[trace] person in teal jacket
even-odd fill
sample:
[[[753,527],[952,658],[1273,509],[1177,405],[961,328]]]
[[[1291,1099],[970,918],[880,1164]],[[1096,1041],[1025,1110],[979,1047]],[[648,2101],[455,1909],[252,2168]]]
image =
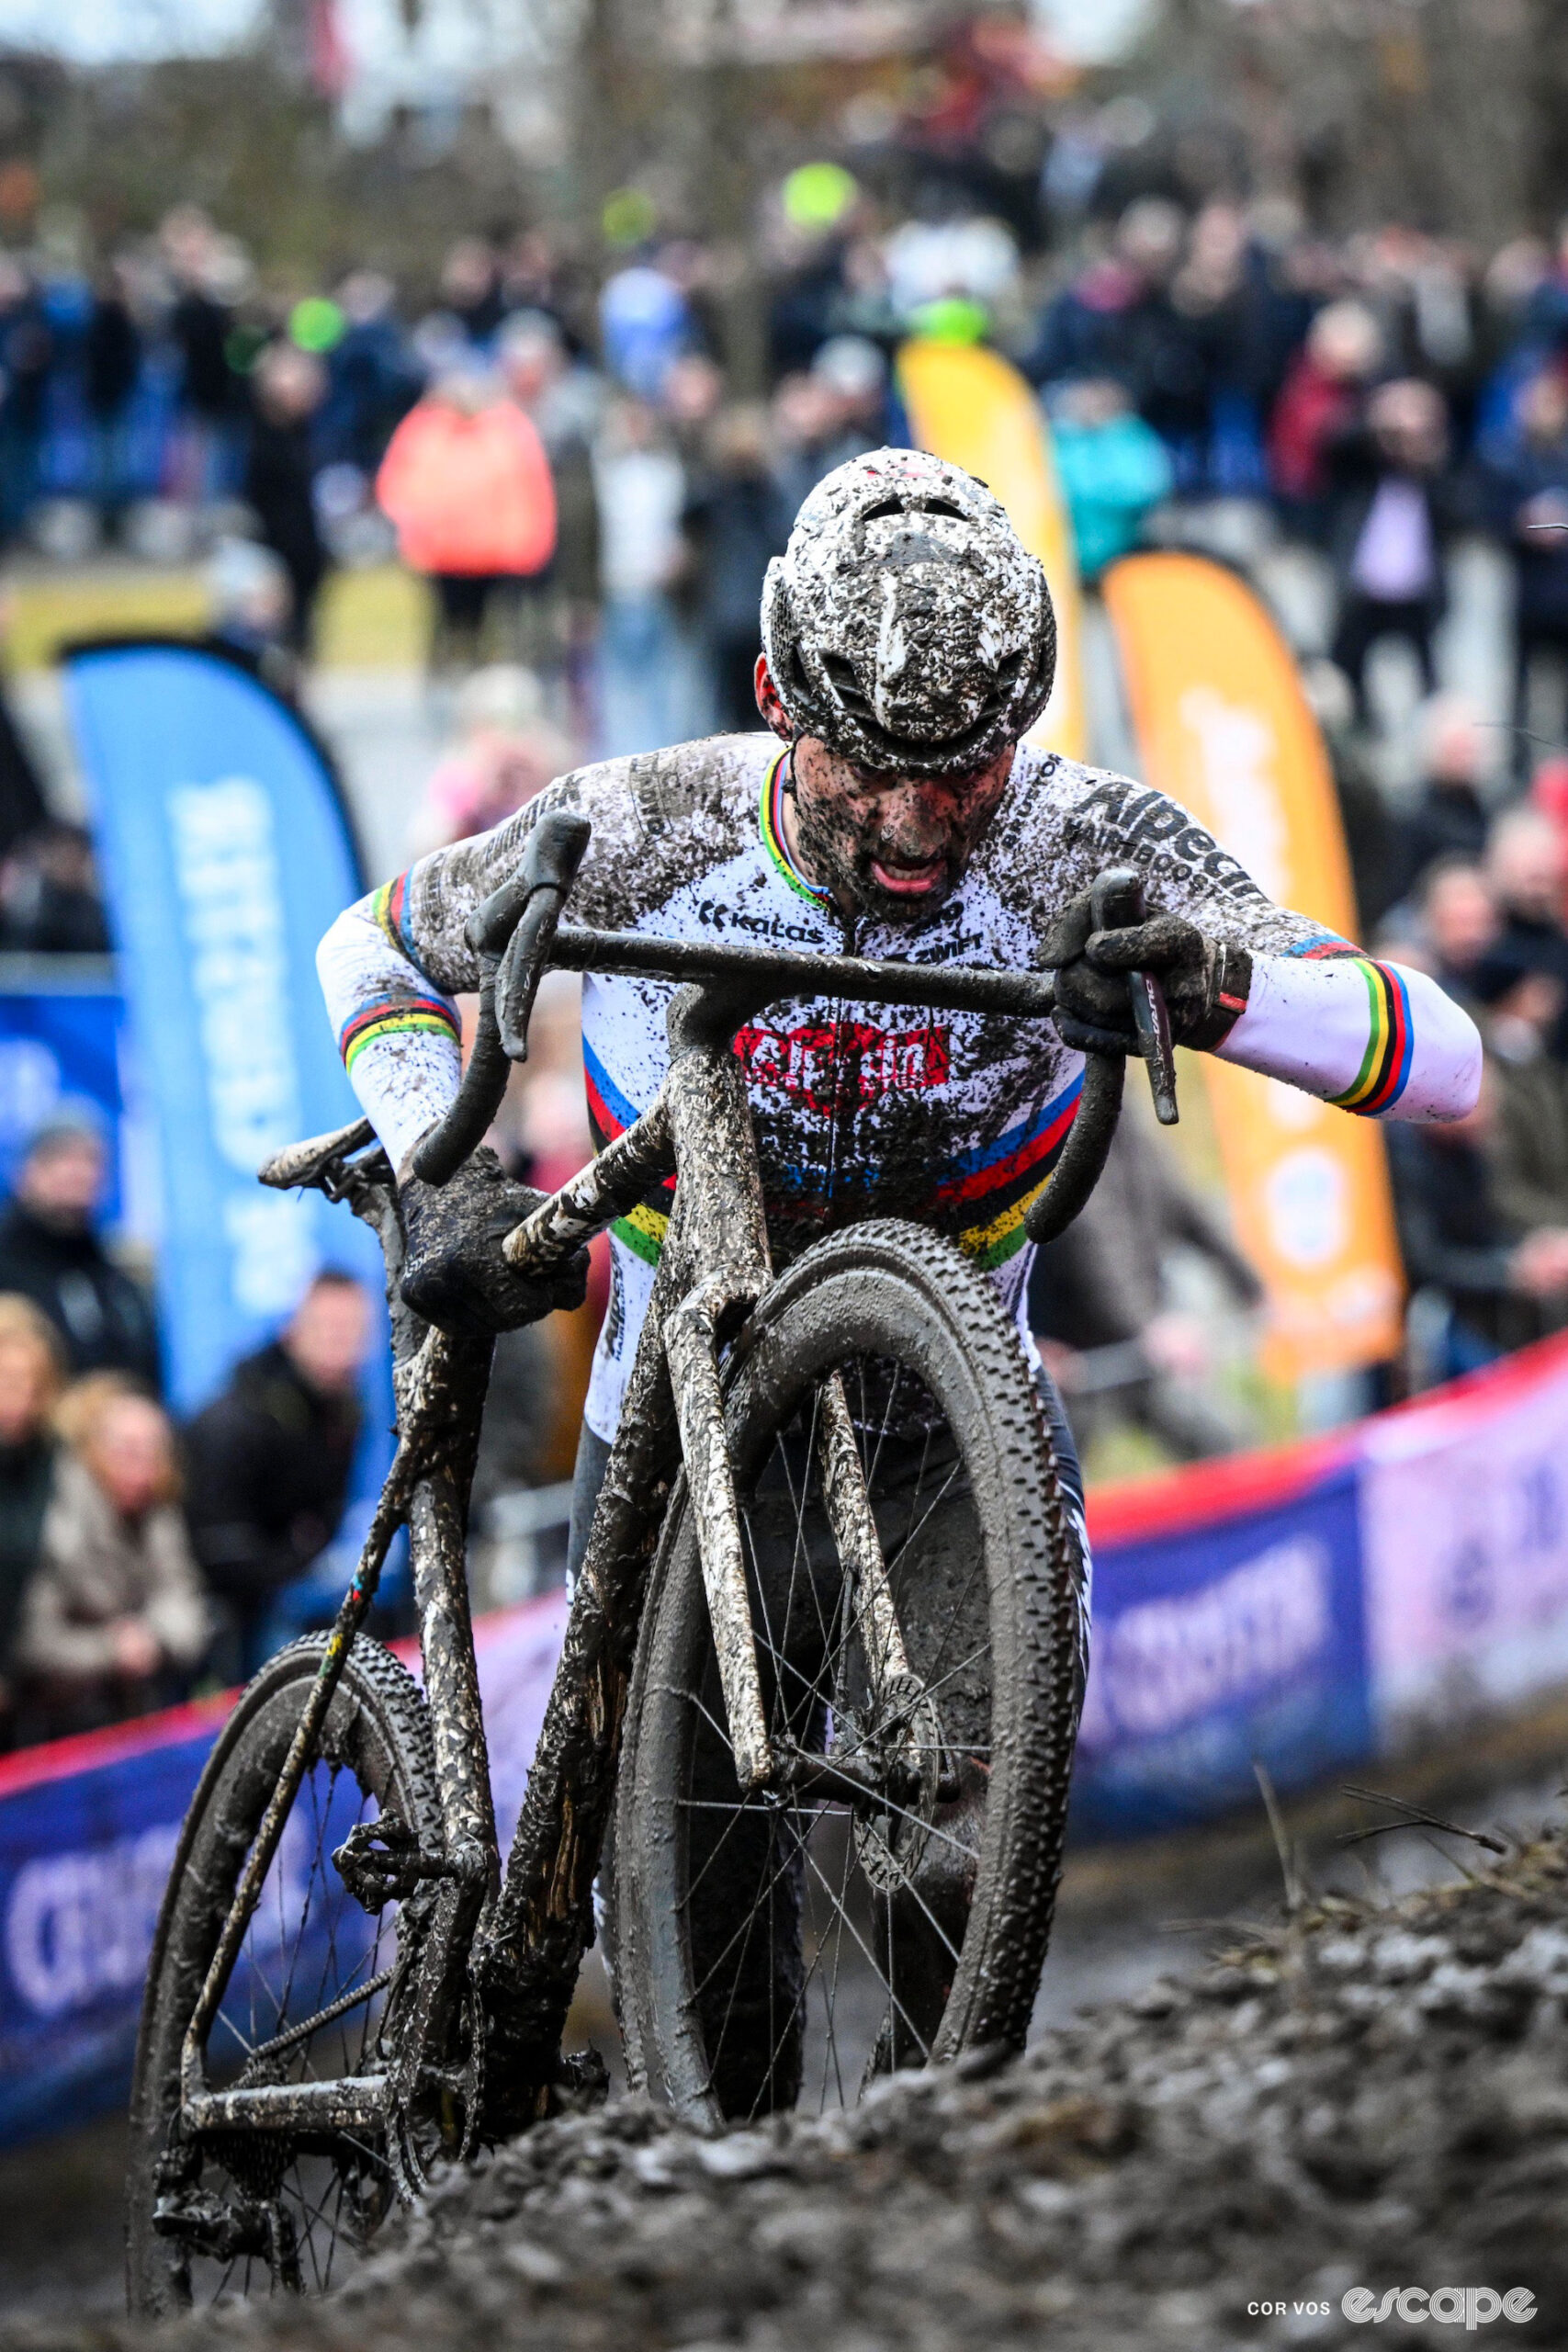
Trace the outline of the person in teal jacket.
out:
[[[1134,412],[1125,389],[1111,378],[1094,378],[1062,383],[1048,395],[1052,438],[1063,494],[1069,511],[1080,575],[1085,583],[1093,582],[1108,565],[1137,545],[1145,515],[1171,492],[1174,479],[1169,457],[1158,435]]]

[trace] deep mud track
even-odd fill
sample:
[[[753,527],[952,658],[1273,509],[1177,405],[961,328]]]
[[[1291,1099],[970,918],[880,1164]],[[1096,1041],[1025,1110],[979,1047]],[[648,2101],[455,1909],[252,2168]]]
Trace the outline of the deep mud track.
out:
[[[1222,2352],[1235,2345],[1568,2345],[1568,1844],[1556,1834],[1518,1847],[1471,1880],[1380,1909],[1333,1897],[1309,1902],[1274,1931],[1247,1935],[1204,1970],[1052,2033],[1020,2061],[893,2079],[852,2114],[746,2131],[709,2143],[670,2131],[636,2100],[550,2124],[440,2185],[425,2208],[400,2222],[333,2300],[193,2318],[158,2342],[257,2343],[346,2352],[614,2351],[743,2345],[750,2352],[960,2352],[1043,2342],[1064,2352]],[[1529,2290],[1534,2319],[1349,2324],[1340,2300],[1354,2286]],[[148,2337],[101,2323],[14,2329],[3,2340],[45,2352],[118,2352]]]

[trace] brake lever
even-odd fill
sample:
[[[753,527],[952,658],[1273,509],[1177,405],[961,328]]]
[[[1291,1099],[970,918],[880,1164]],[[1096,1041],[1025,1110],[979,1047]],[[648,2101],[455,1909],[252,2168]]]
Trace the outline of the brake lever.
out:
[[[1167,1001],[1156,975],[1138,968],[1127,973],[1130,1002],[1140,1054],[1146,1067],[1157,1121],[1168,1127],[1179,1123],[1174,1053]],[[1134,868],[1109,868],[1093,882],[1090,896],[1095,930],[1101,931],[1136,927],[1145,917],[1143,879]]]

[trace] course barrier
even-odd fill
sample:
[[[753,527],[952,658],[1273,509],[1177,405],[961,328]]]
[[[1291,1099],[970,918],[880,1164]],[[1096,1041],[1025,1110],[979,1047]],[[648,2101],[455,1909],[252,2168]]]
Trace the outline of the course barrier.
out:
[[[1299,1790],[1372,1758],[1450,1740],[1568,1680],[1568,1337],[1335,1435],[1098,1492],[1089,1502],[1095,1551],[1094,1651],[1074,1796],[1077,1838],[1136,1837],[1198,1823],[1257,1800],[1254,1763],[1261,1762],[1281,1792]],[[0,2145],[77,2121],[124,2098],[153,1923],[182,1815],[229,1701],[218,1700],[0,1761]],[[554,1595],[479,1620],[479,1656],[499,1818],[508,1831],[519,1806],[564,1625],[564,1599]]]

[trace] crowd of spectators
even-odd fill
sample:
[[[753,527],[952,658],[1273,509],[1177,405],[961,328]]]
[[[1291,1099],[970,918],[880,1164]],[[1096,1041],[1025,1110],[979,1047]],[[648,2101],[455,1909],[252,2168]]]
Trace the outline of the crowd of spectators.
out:
[[[1330,749],[1368,944],[1431,970],[1473,1011],[1487,1040],[1487,1084],[1474,1116],[1446,1130],[1387,1129],[1413,1309],[1407,1378],[1442,1378],[1568,1320],[1568,244],[1522,237],[1486,255],[1397,226],[1328,241],[1280,201],[1186,203],[1149,192],[1104,215],[1064,204],[1044,241],[962,185],[898,218],[835,164],[807,164],[773,190],[747,262],[764,308],[765,380],[730,382],[735,258],[660,233],[650,204],[624,205],[598,267],[547,232],[458,242],[424,290],[359,267],[322,291],[271,300],[234,241],[190,206],[92,273],[0,257],[0,541],[61,555],[105,542],[165,560],[206,549],[214,639],[293,690],[333,570],[397,557],[429,583],[429,664],[452,727],[408,845],[416,853],[497,822],[570,763],[755,723],[751,680],[761,578],[812,483],[848,455],[908,435],[894,360],[909,333],[994,340],[1040,392],[1086,588],[1141,540],[1190,537],[1224,509],[1250,518],[1245,546],[1293,551],[1324,587],[1322,618],[1297,634],[1303,677]],[[124,1380],[156,1394],[152,1323],[93,1237],[94,1142],[76,1132],[40,1136],[0,1229],[0,1640],[8,1684],[59,1713],[62,1690],[27,1665],[47,1582],[18,1597],[69,1460],[119,1514],[118,1615],[145,1616],[176,1552],[207,1615],[200,1657],[227,1673],[254,1661],[273,1593],[317,1555],[344,1506],[364,1301],[329,1281],[183,1436],[142,1504],[116,1503],[103,1466],[115,1446],[81,1437],[56,1378]],[[1243,1441],[1169,1273],[1172,1252],[1202,1259],[1234,1317],[1257,1303],[1250,1273],[1170,1170],[1130,1131],[1111,1182],[1140,1234],[1141,1259],[1111,1266],[1090,1218],[1036,1282],[1036,1321],[1087,1427],[1110,1396],[1168,1451],[1190,1456]],[[0,946],[96,952],[106,944],[85,836],[53,820],[0,707]],[[564,1475],[579,1376],[536,1334],[518,1336],[480,1473],[487,1491]],[[1508,707],[1485,714],[1444,687],[1442,638],[1456,542],[1489,539],[1510,578]],[[519,1114],[544,1136],[521,1148],[564,1176],[584,1148],[568,1042]],[[1382,647],[1403,645],[1419,700],[1419,777],[1388,763]],[[131,1564],[124,1544],[160,1510],[185,1532]],[[61,1373],[6,1317],[28,1302],[47,1320]],[[158,1658],[141,1679],[188,1676],[190,1657],[161,1634]],[[76,1710],[104,1709],[136,1679],[116,1665]]]
[[[161,1404],[157,1336],[152,1306],[139,1284],[109,1254],[97,1226],[107,1174],[107,1143],[90,1113],[65,1110],[35,1135],[0,1228],[0,1748],[97,1727],[253,1671],[276,1644],[276,1605],[330,1545],[343,1519],[362,1422],[358,1389],[371,1331],[369,1299],[355,1279],[329,1269],[317,1274],[275,1341],[238,1365],[221,1393],[181,1430]]]

